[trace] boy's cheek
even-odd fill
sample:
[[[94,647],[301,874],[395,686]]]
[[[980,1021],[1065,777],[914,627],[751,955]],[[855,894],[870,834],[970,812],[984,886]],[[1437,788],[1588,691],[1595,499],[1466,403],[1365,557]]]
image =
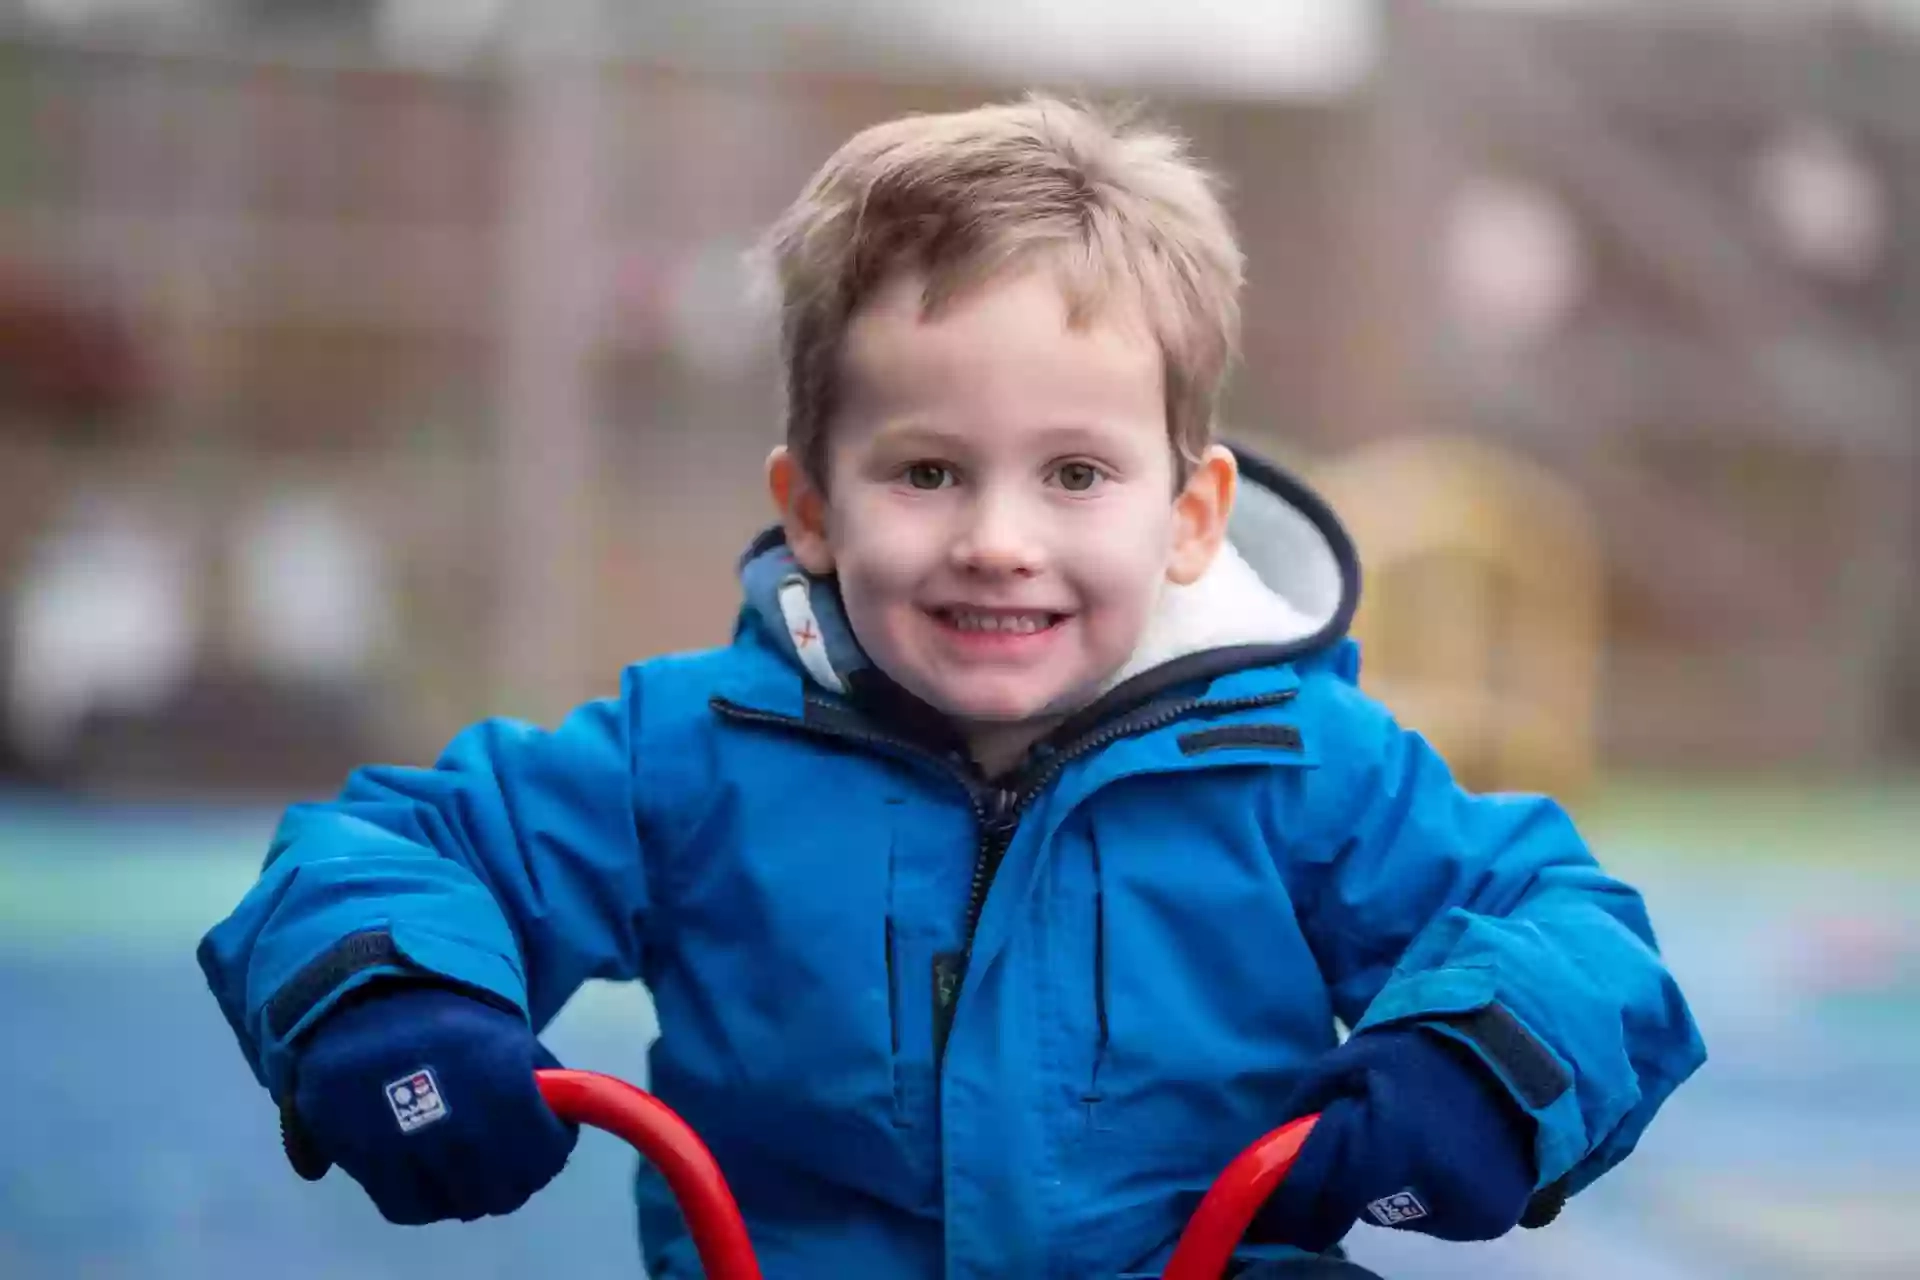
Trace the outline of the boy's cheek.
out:
[[[949,544],[941,527],[933,520],[904,518],[870,519],[846,522],[835,532],[834,549],[843,579],[856,578],[872,595],[912,595],[946,560]]]

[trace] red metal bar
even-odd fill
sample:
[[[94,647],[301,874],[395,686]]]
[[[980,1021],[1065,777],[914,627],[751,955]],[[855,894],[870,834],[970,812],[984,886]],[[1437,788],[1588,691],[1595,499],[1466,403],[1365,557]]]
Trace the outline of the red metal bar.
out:
[[[1161,1280],[1220,1280],[1254,1216],[1290,1170],[1318,1117],[1310,1115],[1294,1121],[1266,1135],[1244,1151],[1218,1177],[1187,1224]]]
[[[760,1280],[762,1275],[737,1204],[714,1158],[696,1133],[665,1104],[634,1086],[613,1077],[581,1070],[547,1069],[535,1073],[544,1101],[564,1120],[603,1129],[629,1142],[662,1173],[681,1208],[706,1276],[711,1280]]]

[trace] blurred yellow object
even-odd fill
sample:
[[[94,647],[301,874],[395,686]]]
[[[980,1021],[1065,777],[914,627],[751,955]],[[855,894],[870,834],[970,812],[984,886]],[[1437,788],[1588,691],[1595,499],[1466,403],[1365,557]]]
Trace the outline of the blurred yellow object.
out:
[[[1316,484],[1333,504],[1357,542],[1366,578],[1353,634],[1363,647],[1362,685],[1441,750],[1465,784],[1477,790],[1540,790],[1571,800],[1587,789],[1593,779],[1604,583],[1602,557],[1590,517],[1577,493],[1536,464],[1471,438],[1428,434],[1372,444],[1312,469]]]

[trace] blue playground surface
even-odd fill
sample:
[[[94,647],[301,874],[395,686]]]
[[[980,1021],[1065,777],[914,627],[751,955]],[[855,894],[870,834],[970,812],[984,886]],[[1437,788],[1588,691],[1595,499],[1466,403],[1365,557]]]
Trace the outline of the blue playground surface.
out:
[[[85,805],[20,796],[0,803],[0,1007],[7,1021],[0,1080],[0,1271],[7,1280],[273,1276],[277,1280],[564,1276],[587,1280],[640,1275],[626,1186],[633,1157],[612,1138],[588,1134],[561,1180],[511,1219],[426,1228],[391,1228],[340,1174],[315,1187],[299,1182],[281,1160],[272,1108],[245,1068],[191,958],[195,941],[249,883],[275,818],[272,810],[175,805]],[[1645,888],[1668,953],[1696,1005],[1713,1060],[1674,1100],[1632,1161],[1573,1205],[1555,1227],[1487,1246],[1451,1246],[1365,1229],[1351,1242],[1358,1257],[1396,1280],[1620,1280],[1920,1277],[1920,974],[1920,787],[1909,783],[1841,788],[1749,784],[1718,787],[1610,786],[1583,820],[1606,862]],[[644,992],[597,986],[581,993],[548,1034],[563,1061],[640,1080],[653,1023]]]

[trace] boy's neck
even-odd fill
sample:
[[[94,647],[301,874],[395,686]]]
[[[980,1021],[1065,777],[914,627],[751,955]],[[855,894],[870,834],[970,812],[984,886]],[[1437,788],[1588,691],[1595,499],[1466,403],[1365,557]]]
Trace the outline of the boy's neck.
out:
[[[979,771],[989,779],[998,778],[1014,770],[1023,760],[1032,746],[1064,721],[1065,716],[1050,716],[1010,723],[972,722],[961,726],[968,748]]]

